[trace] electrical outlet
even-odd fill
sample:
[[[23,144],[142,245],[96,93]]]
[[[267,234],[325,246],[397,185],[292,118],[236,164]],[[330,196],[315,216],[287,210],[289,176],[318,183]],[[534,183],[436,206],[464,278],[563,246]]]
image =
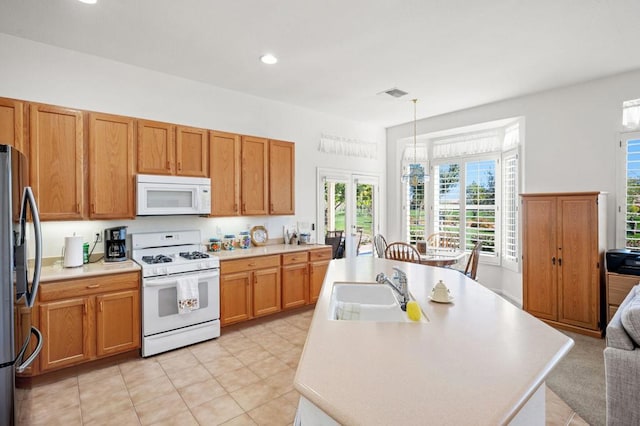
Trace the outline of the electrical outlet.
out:
[[[100,232],[96,232],[95,235],[95,239],[94,241],[95,243],[102,242],[102,233]]]

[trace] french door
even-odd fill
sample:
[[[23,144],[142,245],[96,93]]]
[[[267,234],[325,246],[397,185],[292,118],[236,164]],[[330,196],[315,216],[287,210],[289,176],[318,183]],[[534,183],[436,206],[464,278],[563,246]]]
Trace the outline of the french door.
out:
[[[343,257],[366,256],[373,256],[373,236],[379,232],[379,179],[378,175],[356,174],[345,171],[318,168],[318,186],[317,241],[322,243],[327,231],[343,231],[344,245]]]

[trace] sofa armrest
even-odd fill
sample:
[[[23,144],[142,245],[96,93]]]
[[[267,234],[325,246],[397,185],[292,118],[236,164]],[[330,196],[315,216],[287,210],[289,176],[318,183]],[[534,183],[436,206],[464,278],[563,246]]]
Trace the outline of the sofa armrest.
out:
[[[640,385],[640,349],[630,350],[623,350],[610,347],[606,347],[604,352],[606,387],[606,404],[607,426],[640,424],[640,394],[638,390]]]
[[[623,301],[607,326],[606,331],[606,335],[607,347],[611,347],[632,351],[635,347],[634,343],[625,329],[622,323],[621,318],[625,308],[636,295],[637,289],[640,288],[640,285],[637,285],[632,288]]]

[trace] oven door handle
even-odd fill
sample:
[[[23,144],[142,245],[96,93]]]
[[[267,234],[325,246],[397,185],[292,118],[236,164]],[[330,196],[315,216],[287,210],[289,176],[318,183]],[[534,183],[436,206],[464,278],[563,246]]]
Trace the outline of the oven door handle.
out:
[[[190,276],[196,276],[200,279],[204,280],[219,277],[219,271],[213,271],[215,272],[199,273],[192,273],[181,275],[177,275],[168,277],[156,278],[149,278],[143,279],[143,287],[158,287],[176,283],[177,279],[181,277]]]

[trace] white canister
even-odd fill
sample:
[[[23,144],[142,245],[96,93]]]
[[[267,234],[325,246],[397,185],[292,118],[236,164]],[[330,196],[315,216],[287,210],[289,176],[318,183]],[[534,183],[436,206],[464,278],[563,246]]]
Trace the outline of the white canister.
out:
[[[72,236],[70,237],[65,237],[64,255],[63,266],[66,267],[77,267],[83,265],[83,236]]]

